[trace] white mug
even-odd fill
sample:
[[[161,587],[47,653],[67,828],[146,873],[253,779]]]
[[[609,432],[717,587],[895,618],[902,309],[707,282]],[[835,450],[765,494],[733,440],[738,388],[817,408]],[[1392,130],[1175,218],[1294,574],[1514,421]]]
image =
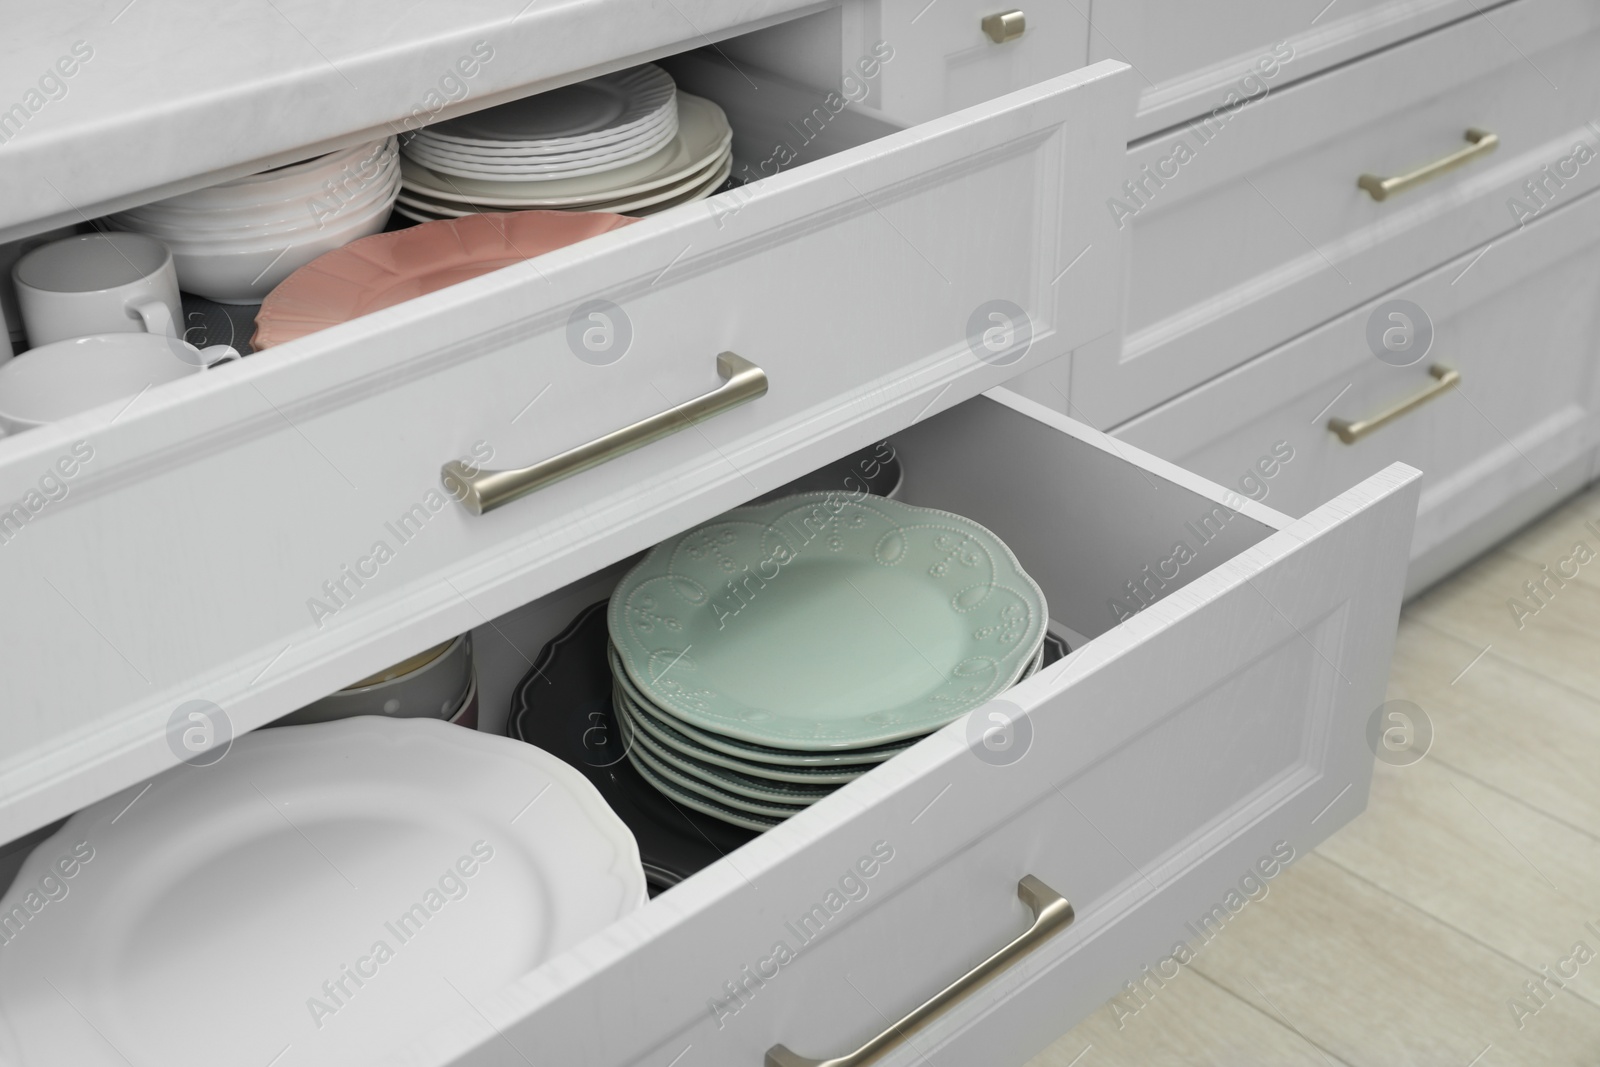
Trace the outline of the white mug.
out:
[[[70,338],[124,332],[144,332],[175,337],[183,314],[172,252],[161,242],[144,234],[117,232],[73,236],[35,248],[20,258],[11,271],[29,344],[35,347]]]
[[[235,349],[225,345],[201,349],[177,339],[142,333],[113,333],[69,339],[29,350],[0,366],[0,429],[7,435],[50,423],[96,406],[135,397],[149,387],[197,373],[239,357]]]

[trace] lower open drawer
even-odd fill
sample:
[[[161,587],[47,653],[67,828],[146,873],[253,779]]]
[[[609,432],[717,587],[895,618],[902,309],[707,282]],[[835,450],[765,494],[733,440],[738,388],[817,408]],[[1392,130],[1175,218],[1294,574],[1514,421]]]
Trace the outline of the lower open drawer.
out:
[[[1365,724],[1382,701],[1416,499],[1416,472],[1397,464],[1296,521],[1001,389],[898,433],[892,441],[906,468],[901,500],[969,515],[1001,536],[1043,588],[1056,621],[1088,638],[1064,659],[652,900],[645,908],[478,1004],[444,996],[437,1029],[386,1061],[419,1065],[557,1063],[579,1067],[758,1067],[775,1044],[818,1060],[852,1051],[1029,926],[1017,883],[1030,874],[1072,901],[1077,919],[876,1063],[1018,1064],[1191,934],[1185,923],[1223,923],[1264,881],[1364,807],[1371,762]],[[477,630],[481,692],[494,715],[538,644],[557,633],[578,608],[609,592],[610,571],[536,601]],[[998,724],[1013,740],[998,756],[982,737]]]

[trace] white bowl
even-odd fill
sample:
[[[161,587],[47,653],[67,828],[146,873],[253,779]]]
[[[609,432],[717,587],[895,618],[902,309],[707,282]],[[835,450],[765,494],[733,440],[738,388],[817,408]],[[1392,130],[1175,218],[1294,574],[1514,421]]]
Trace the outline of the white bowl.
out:
[[[328,229],[311,235],[262,247],[219,244],[212,246],[170,244],[181,290],[223,303],[259,304],[267,294],[294,271],[322,254],[383,229],[388,217],[388,206],[353,225]]]
[[[243,232],[232,235],[195,234],[181,237],[161,236],[161,241],[175,252],[183,251],[193,253],[278,250],[318,241],[328,237],[357,231],[375,219],[381,224],[386,218],[394,197],[388,197],[363,209],[342,214],[321,227],[311,226],[286,232]]]
[[[288,228],[316,224],[319,218],[329,218],[329,209],[340,214],[382,198],[398,178],[398,155],[393,155],[361,185],[352,191],[345,187],[342,195],[337,196],[320,187],[311,194],[298,193],[291,196],[239,207],[206,209],[172,207],[162,203],[150,204],[116,213],[115,218],[132,226],[169,229],[183,233]]]
[[[320,722],[363,715],[381,715],[391,717],[426,717],[450,719],[462,705],[473,682],[472,648],[469,632],[312,703],[272,723],[281,726]]]
[[[118,227],[152,235],[167,243],[215,245],[242,241],[259,243],[283,238],[306,236],[367,217],[390,206],[399,192],[399,174],[396,168],[347,201],[337,204],[318,198],[296,201],[297,206],[275,218],[264,215],[253,221],[239,222],[196,215],[184,219],[134,211],[118,213],[110,218]],[[323,210],[312,210],[319,203]]]
[[[236,189],[228,202],[197,201],[195,192],[130,208],[129,213],[182,221],[221,219],[233,222],[290,214],[310,199],[329,197],[328,185],[340,186],[342,179],[365,177],[362,187],[368,187],[380,181],[398,166],[399,152],[390,146],[386,146],[369,168],[360,168],[360,160],[352,160],[313,186],[268,184],[253,187],[248,197],[241,198]],[[213,193],[222,187],[212,187],[196,193]]]
[[[281,230],[247,228],[214,232],[164,226],[138,229],[157,237],[169,247],[182,247],[192,251],[257,250],[316,239],[333,232],[351,229],[374,216],[381,216],[399,194],[398,187],[384,190],[384,195],[364,206],[343,211],[320,226],[308,220],[307,225]],[[113,216],[108,220],[119,226],[145,227],[142,223],[128,221],[119,216]]]
[[[336,180],[348,168],[357,168],[362,160],[375,154],[381,158],[395,149],[393,137],[342,150],[312,159],[236,179],[157,202],[179,208],[208,209],[238,207],[299,195],[314,196],[326,180]]]

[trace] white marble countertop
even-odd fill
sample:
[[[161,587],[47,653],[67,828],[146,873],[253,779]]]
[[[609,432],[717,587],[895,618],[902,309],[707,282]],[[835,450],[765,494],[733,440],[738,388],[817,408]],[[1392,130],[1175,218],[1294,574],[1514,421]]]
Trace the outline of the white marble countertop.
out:
[[[415,111],[430,121],[699,45],[819,4],[812,0],[249,0],[0,0],[0,242],[403,129]]]

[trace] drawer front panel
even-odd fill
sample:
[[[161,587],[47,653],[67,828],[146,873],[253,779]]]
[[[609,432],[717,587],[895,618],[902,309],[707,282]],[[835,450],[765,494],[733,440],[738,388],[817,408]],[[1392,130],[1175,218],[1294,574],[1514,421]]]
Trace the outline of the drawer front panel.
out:
[[[268,351],[241,363],[4,442],[0,500],[22,500],[80,439],[93,451],[62,498],[39,508],[8,541],[0,591],[18,609],[0,623],[4,687],[17,712],[0,723],[0,839],[6,839],[176,762],[164,730],[177,707],[196,698],[220,706],[241,732],[510,609],[1045,360],[1108,328],[1121,272],[1061,271],[1105,229],[1091,202],[1112,173],[1132,84],[1110,63],[787,171],[765,181]],[[719,352],[739,352],[766,370],[771,388],[764,397],[481,517],[457,505],[440,485],[441,464],[461,458],[490,469],[538,462],[711,390]],[[1033,344],[993,351],[967,339],[969,321],[994,299],[1027,309]],[[616,350],[589,351],[586,338],[599,328]],[[585,316],[592,300],[608,301],[603,320]]]
[[[1559,471],[1600,442],[1600,242],[1600,193],[1591,193],[1576,203],[1556,210],[1482,252],[1472,252],[1114,431],[1117,436],[1295,515],[1397,460],[1425,472],[1412,555],[1416,557],[1490,515],[1519,493],[1549,483]],[[1411,366],[1395,367],[1374,358],[1368,337],[1373,320],[1387,327],[1394,300],[1405,300],[1421,310],[1433,339],[1427,355]],[[1460,383],[1350,445],[1327,429],[1330,417],[1356,421],[1381,411],[1437,383],[1428,371],[1434,365],[1459,371]],[[1575,483],[1555,487],[1566,494],[1580,487]]]
[[[897,123],[923,122],[1076,69],[1087,62],[1089,32],[1088,5],[1052,4],[1011,8],[982,0],[942,0],[934,5],[922,0],[865,0],[860,12],[864,42],[884,41],[894,48],[894,60],[883,65],[880,82],[867,102]],[[1025,28],[1021,35],[996,42],[985,32],[984,19],[1010,10],[1022,12]]]
[[[1118,216],[1131,243],[1129,294],[1123,346],[1074,361],[1071,400],[1097,425],[1113,426],[1301,332],[1577,197],[1600,183],[1600,136],[1589,126],[1600,85],[1600,10],[1589,4],[1539,1],[1508,4],[1488,19],[1473,18],[1308,81],[1270,92],[1236,112],[1157,136],[1130,149],[1122,193],[1105,205]],[[1469,147],[1468,128],[1493,132],[1497,148],[1378,203],[1356,183],[1361,176],[1398,177]]]
[[[407,1064],[507,1064],[522,1055],[588,1067],[756,1064],[778,1042],[806,1056],[842,1055],[1023,930],[1028,918],[1015,896],[1018,879],[1030,872],[1074,901],[1078,922],[1000,976],[983,996],[958,1004],[883,1063],[1005,1062],[1023,1056],[1094,1007],[1213,905],[1280,839],[1302,852],[1363,807],[1372,758],[1363,738],[1368,713],[1382,701],[1415,492],[1415,474],[1397,466],[1298,522],[1244,502],[1229,522],[1240,542],[1197,566],[1200,574],[990,705],[930,738],[656,899],[648,908],[470,1010],[411,1051]],[[1045,563],[1121,570],[1192,512],[1236,500],[1224,491],[1001,390],[901,435],[908,471],[935,472],[905,486],[905,499],[979,515],[1006,538],[1063,612],[1086,618],[1097,594],[1062,586]],[[981,743],[982,726],[1003,710],[1022,744],[996,759]],[[1120,514],[1128,545],[1103,537],[1090,512]],[[1034,491],[999,497],[991,474],[1002,467]],[[975,1060],[962,1050],[982,1039],[1000,1051]],[[1042,982],[1061,998],[1046,1004],[1030,990]]]
[[[1347,0],[1289,4],[1265,0],[1213,0],[1205,5],[1176,0],[1102,0],[1093,6],[1092,58],[1117,58],[1132,65],[1144,78],[1133,135],[1140,138],[1228,104],[1228,93],[1243,96],[1258,92],[1265,68],[1257,65],[1276,50],[1294,55],[1283,81],[1296,80],[1449,22],[1497,6],[1461,0]]]

